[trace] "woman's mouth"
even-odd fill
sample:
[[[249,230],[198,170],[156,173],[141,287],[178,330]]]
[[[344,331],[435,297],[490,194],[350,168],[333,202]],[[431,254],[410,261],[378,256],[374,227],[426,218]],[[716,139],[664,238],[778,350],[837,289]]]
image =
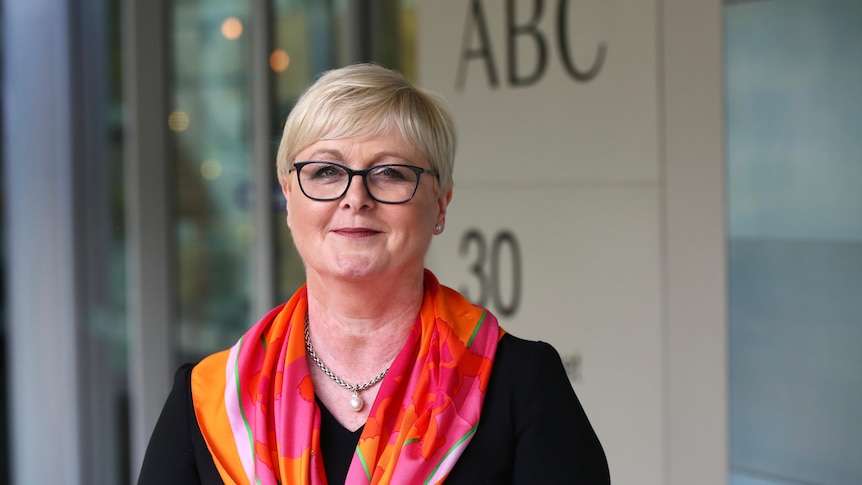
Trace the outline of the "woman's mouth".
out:
[[[367,228],[351,227],[349,228],[342,228],[334,230],[333,232],[339,235],[350,238],[361,238],[374,236],[381,233],[379,231]]]

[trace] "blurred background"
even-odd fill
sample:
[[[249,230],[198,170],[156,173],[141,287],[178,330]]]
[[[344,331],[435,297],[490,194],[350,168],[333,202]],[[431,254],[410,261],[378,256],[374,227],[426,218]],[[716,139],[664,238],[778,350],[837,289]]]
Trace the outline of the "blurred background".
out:
[[[231,345],[244,329],[303,284],[303,271],[284,224],[283,199],[275,179],[274,158],[282,124],[296,97],[321,71],[359,61],[376,61],[419,81],[417,46],[420,7],[412,0],[0,0],[2,27],[2,247],[0,414],[0,483],[133,484],[145,445],[177,366]],[[730,0],[721,3],[724,175],[726,290],[726,474],[698,482],[747,485],[862,484],[862,235],[862,3],[855,0]],[[460,19],[452,35],[461,35]]]

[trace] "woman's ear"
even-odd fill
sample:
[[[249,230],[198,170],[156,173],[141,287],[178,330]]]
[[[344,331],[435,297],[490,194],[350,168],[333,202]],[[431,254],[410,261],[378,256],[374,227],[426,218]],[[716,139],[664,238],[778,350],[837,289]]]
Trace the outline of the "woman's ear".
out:
[[[441,194],[437,199],[438,205],[438,209],[437,224],[445,227],[445,219],[446,213],[448,206],[451,201],[453,194],[452,189],[449,189],[445,194]]]
[[[291,190],[290,178],[287,178],[280,180],[280,184],[282,193],[285,200],[285,210],[288,207],[292,188]]]
[[[291,226],[289,204],[290,206],[290,198],[291,190],[290,186],[289,179],[283,179],[280,183],[284,199],[285,217],[286,223],[288,228],[292,227]]]

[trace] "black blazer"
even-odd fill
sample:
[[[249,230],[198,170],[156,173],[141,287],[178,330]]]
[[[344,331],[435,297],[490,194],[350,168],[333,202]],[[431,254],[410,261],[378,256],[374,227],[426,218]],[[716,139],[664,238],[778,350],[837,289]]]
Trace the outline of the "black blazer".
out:
[[[602,447],[565,373],[559,354],[550,344],[522,340],[506,333],[499,343],[479,425],[472,440],[445,481],[446,485],[505,484],[565,484],[606,485],[610,483],[608,464]],[[153,433],[145,457],[138,485],[222,484],[195,418],[190,389],[191,364],[186,364],[177,371],[174,385]],[[326,459],[327,450],[340,448],[335,444],[321,445],[328,476],[344,476],[356,445],[355,441],[339,447],[348,451]],[[328,434],[322,429],[322,440],[329,436],[360,436],[342,428]]]

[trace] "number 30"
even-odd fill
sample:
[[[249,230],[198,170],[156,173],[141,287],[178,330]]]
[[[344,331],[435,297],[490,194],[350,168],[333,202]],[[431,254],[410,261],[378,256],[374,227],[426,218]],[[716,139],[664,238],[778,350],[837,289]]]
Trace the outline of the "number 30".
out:
[[[474,228],[465,232],[461,239],[459,251],[461,256],[466,257],[474,255],[469,266],[470,271],[478,281],[479,293],[478,298],[472,298],[467,289],[462,286],[460,291],[470,300],[476,304],[486,307],[490,293],[494,308],[501,316],[510,316],[516,313],[520,304],[521,292],[521,259],[519,245],[514,235],[509,230],[502,230],[495,235],[491,244],[490,258],[487,258],[487,246],[485,237],[482,232]],[[508,250],[511,261],[511,292],[506,302],[501,295],[500,264],[501,252],[505,246]],[[471,247],[475,247],[475,252],[471,251]]]

